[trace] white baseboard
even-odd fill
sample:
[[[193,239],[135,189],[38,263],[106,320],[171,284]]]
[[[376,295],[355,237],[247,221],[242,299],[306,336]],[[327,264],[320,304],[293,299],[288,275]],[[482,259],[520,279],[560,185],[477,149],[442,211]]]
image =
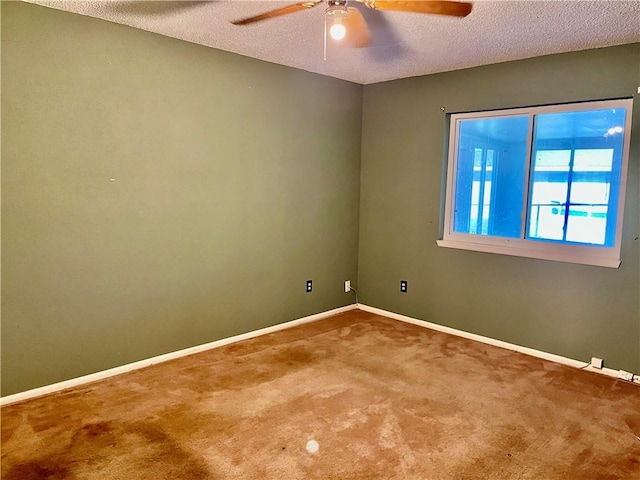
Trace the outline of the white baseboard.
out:
[[[522,353],[565,365],[617,378],[620,371],[608,368],[597,369],[590,366],[585,367],[586,363],[581,361],[479,335],[421,320],[362,304],[353,304],[298,319],[238,335],[146,359],[106,370],[7,396],[0,398],[0,406],[3,406],[97,381],[128,372],[211,349],[219,347],[304,324],[312,322],[354,309],[358,309],[408,323],[506,349]]]
[[[596,369],[589,365],[585,362],[530,348],[475,334],[452,328],[421,320],[362,304],[358,304],[358,308],[365,311],[434,330],[450,334],[472,340],[510,350],[569,366],[617,378],[620,371],[608,368]]]
[[[312,322],[357,308],[356,303],[294,320],[257,330],[196,346],[142,360],[106,370],[56,383],[18,393],[0,398],[0,406],[6,405],[56,392],[73,387],[93,382],[174,359],[230,344],[304,324]]]

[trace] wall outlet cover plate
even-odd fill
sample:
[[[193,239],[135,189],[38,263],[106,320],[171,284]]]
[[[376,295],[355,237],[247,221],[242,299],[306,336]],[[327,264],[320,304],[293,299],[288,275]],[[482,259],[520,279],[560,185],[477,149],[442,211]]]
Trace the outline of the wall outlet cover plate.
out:
[[[598,369],[602,369],[603,367],[603,359],[596,357],[592,357],[591,362],[592,367]]]

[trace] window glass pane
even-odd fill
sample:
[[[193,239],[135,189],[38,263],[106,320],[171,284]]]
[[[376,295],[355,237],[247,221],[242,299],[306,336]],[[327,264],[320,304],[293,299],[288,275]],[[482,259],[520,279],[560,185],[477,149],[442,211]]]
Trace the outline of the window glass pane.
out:
[[[529,116],[515,116],[487,119],[466,119],[460,121],[458,145],[456,156],[456,180],[454,201],[453,232],[519,238],[521,230],[521,217],[524,190],[527,142],[529,123]]]
[[[619,185],[625,115],[625,108],[614,109],[594,110],[536,115],[535,120],[533,165],[531,171],[527,237],[530,239],[613,246],[615,234],[615,217]]]

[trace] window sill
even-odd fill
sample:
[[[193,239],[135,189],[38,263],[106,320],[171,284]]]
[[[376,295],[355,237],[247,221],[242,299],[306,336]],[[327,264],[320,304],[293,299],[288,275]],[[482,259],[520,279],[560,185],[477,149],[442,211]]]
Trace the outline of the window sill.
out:
[[[467,250],[537,259],[596,266],[612,268],[617,268],[621,265],[621,260],[610,257],[579,255],[565,252],[538,250],[519,247],[517,248],[498,245],[492,245],[451,240],[440,239],[435,242],[440,247]]]

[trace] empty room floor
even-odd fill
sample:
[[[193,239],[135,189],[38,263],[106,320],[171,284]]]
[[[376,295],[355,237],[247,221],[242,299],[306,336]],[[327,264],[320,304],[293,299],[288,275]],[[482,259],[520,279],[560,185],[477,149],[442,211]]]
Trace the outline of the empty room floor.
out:
[[[247,340],[2,408],[2,480],[52,479],[376,479],[640,479],[640,388],[633,384],[357,310],[352,310],[326,319]]]

